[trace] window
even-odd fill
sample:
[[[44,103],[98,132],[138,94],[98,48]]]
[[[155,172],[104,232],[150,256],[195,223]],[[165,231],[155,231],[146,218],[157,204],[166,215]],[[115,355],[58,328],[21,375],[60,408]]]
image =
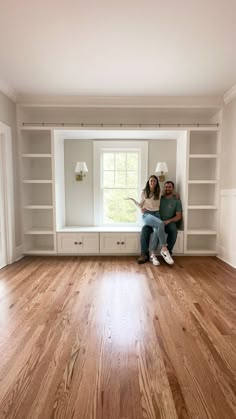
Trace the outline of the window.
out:
[[[119,141],[111,141],[109,142],[94,142],[94,166],[95,188],[95,224],[102,225],[111,225],[115,226],[122,225],[138,225],[140,222],[140,211],[132,201],[124,200],[129,196],[139,200],[141,189],[141,185],[146,182],[146,172],[144,183],[141,175],[145,172],[146,165],[147,149],[146,143],[141,142],[139,143],[131,141],[130,143]]]
[[[114,152],[104,151],[102,154],[102,167],[103,211],[103,224],[130,223],[135,224],[137,221],[137,207],[130,201],[126,201],[125,198],[129,196],[134,197],[137,201],[138,197],[139,185],[139,153],[136,151],[118,151]]]

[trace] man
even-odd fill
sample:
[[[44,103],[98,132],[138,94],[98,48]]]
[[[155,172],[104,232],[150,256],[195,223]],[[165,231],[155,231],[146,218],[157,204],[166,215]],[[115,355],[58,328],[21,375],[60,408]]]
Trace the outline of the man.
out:
[[[167,235],[167,239],[168,249],[171,255],[177,238],[177,224],[182,218],[182,205],[180,200],[177,195],[174,195],[174,184],[171,180],[164,183],[164,194],[161,198],[160,205],[160,215],[165,225],[165,231]],[[138,264],[143,264],[149,260],[149,244],[150,236],[153,230],[152,227],[146,225],[142,227],[140,243],[141,241],[141,254],[138,260]]]

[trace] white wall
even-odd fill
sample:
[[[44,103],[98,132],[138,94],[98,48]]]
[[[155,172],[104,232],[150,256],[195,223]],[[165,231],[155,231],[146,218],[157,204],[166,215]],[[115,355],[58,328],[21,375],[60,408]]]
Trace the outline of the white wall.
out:
[[[219,230],[220,228],[219,237],[219,257],[227,263],[236,268],[236,239],[235,235],[236,229],[236,220],[235,216],[236,212],[236,189],[222,189],[220,197],[220,215]]]
[[[219,226],[220,230],[219,239],[219,257],[232,266],[236,268],[236,238],[235,234],[236,228],[235,216],[236,210],[236,98],[231,102],[224,106],[222,114],[222,133],[221,156],[221,182],[220,205],[220,221]]]
[[[236,189],[236,98],[232,102],[223,107],[222,124],[222,136],[221,159],[221,189]]]
[[[166,161],[168,169],[168,174],[166,174],[166,180],[172,180],[174,183],[176,180],[176,154],[177,144],[176,140],[148,140],[148,172],[149,176],[156,173],[155,172],[156,165],[158,161]]]
[[[4,94],[0,90],[0,121],[6,124],[11,127],[12,141],[13,168],[14,193],[14,204],[15,226],[15,240],[16,246],[21,246],[21,231],[20,208],[20,196],[19,173],[19,169],[18,148],[16,126],[16,104]]]
[[[218,109],[214,107],[212,108],[194,108],[188,106],[179,108],[171,107],[133,107],[125,107],[125,105],[121,107],[75,107],[71,106],[65,107],[61,106],[57,107],[51,106],[20,108],[19,119],[19,123],[28,123],[32,122],[37,123],[45,123],[58,126],[62,123],[77,126],[81,124],[105,124],[150,124],[154,126],[157,124],[197,124],[212,123],[212,118],[217,118],[213,122],[217,122]]]
[[[66,225],[71,226],[82,225],[93,225],[94,198],[93,181],[93,140],[65,140],[65,177],[66,221]],[[169,169],[168,178],[175,182],[176,178],[176,140],[153,140],[148,142],[148,172],[150,175],[155,173],[155,169],[157,161],[166,161]],[[86,161],[89,170],[84,181],[76,183],[74,170],[77,161]]]
[[[94,203],[93,178],[93,140],[64,140],[64,154],[65,164],[64,168],[65,172],[65,213],[66,225],[71,226],[82,225],[93,225]],[[83,161],[87,162],[88,172],[85,179],[81,182],[77,182],[75,179],[75,167],[77,161]]]

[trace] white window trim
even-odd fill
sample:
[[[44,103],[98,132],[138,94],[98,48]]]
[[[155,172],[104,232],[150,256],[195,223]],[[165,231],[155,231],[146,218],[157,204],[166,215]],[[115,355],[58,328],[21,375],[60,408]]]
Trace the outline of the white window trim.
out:
[[[104,225],[102,221],[102,194],[100,193],[100,189],[102,173],[102,166],[101,161],[102,151],[118,151],[122,150],[129,151],[136,151],[140,152],[141,156],[140,186],[140,196],[141,194],[141,190],[145,185],[147,180],[148,166],[148,141],[132,141],[134,140],[126,141],[115,141],[94,141],[93,145],[94,171],[94,225],[99,226]]]

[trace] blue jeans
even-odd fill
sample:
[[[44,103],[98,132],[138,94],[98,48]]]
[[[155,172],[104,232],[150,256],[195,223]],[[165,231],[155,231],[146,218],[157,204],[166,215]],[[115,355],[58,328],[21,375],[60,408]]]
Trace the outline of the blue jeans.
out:
[[[150,237],[153,232],[153,228],[145,224],[142,228],[140,240],[141,248],[141,253],[144,254],[148,255],[149,253],[149,245]],[[165,226],[165,231],[168,236],[167,237],[167,241],[168,249],[171,254],[177,238],[177,226],[175,222],[171,222],[170,224],[166,225]]]
[[[159,211],[151,212],[153,211],[146,211],[142,216],[143,220],[143,224],[149,226],[153,228],[153,234],[151,239],[150,248],[151,251],[155,251],[157,247],[159,241],[161,246],[165,246],[167,245],[166,241],[165,226],[163,222],[161,221]]]
[[[165,232],[166,232],[168,236],[167,237],[167,241],[168,249],[171,254],[177,238],[177,224],[174,222],[168,223],[170,224],[165,225]]]

